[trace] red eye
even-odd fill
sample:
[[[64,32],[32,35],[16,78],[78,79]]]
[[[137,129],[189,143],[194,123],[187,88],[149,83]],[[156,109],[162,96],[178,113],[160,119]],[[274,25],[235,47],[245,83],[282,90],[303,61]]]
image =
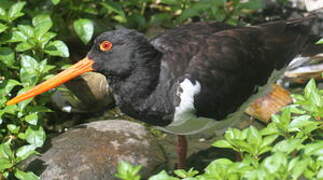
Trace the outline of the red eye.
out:
[[[109,41],[104,41],[100,43],[100,50],[103,51],[107,51],[111,49],[112,47],[112,43]]]

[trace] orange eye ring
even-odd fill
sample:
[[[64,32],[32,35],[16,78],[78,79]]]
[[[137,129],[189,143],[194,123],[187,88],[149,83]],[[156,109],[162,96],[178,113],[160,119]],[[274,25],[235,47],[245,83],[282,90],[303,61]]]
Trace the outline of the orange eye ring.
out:
[[[100,50],[103,51],[108,51],[112,49],[112,43],[109,41],[104,41],[100,43]]]

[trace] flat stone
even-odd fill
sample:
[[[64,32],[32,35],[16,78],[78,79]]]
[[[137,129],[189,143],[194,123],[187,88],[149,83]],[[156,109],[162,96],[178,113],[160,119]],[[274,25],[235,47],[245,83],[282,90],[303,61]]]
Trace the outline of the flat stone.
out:
[[[147,177],[153,173],[166,163],[166,157],[157,141],[144,126],[137,123],[121,120],[108,120],[106,121],[99,121],[81,125],[58,136],[50,140],[45,147],[46,150],[39,156],[35,156],[26,160],[21,167],[24,169],[32,171],[38,175],[43,179],[49,180],[56,179],[63,180],[67,179],[80,180],[110,180],[117,179],[114,176],[118,162],[122,161],[126,161],[133,164],[139,164],[143,166],[141,173],[143,177]]]
[[[85,113],[90,112],[98,112],[103,109],[107,109],[107,107],[113,104],[114,100],[110,91],[109,85],[104,75],[94,72],[85,73],[79,77],[72,80],[61,86],[68,89],[63,90],[59,90],[54,93],[51,99],[56,106],[63,111],[70,113],[71,112],[81,112]]]

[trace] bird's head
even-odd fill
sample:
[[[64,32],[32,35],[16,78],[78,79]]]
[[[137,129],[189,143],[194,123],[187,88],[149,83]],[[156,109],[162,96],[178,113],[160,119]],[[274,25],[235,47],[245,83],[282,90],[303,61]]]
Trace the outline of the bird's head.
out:
[[[93,71],[100,72],[107,76],[112,76],[119,79],[126,78],[138,67],[142,66],[147,63],[145,58],[143,57],[152,55],[149,52],[154,48],[142,34],[133,30],[122,29],[103,33],[96,38],[92,47],[85,58],[48,80],[36,86],[30,90],[14,98],[7,102],[7,105],[12,105],[47,91],[60,85],[86,72]]]

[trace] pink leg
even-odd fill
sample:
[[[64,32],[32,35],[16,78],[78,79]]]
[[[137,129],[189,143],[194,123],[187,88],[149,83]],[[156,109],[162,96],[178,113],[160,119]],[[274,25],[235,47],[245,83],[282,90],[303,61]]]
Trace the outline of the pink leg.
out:
[[[176,144],[177,157],[178,161],[176,167],[178,169],[185,169],[186,165],[187,148],[188,146],[186,138],[184,135],[177,135],[177,146]]]

